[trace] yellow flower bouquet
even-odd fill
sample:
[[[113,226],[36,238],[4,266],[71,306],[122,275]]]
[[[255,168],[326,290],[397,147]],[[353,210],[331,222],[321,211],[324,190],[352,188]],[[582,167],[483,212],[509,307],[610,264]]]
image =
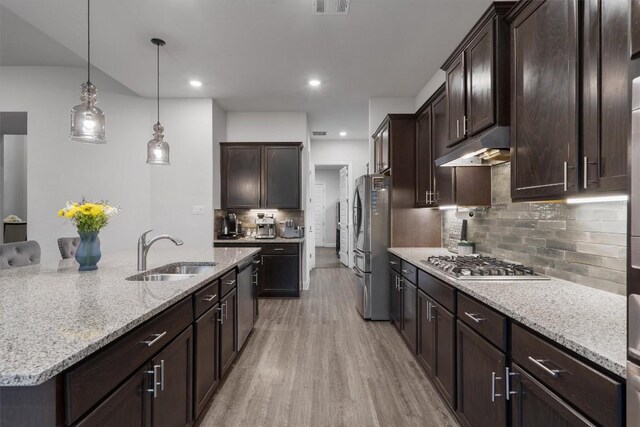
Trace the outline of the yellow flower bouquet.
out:
[[[79,271],[89,271],[98,269],[97,264],[101,257],[100,244],[98,237],[99,231],[108,224],[110,218],[120,211],[120,207],[112,206],[106,201],[94,202],[89,202],[83,197],[80,202],[67,202],[64,208],[59,210],[58,216],[66,218],[76,227],[80,238],[80,243],[75,254],[75,258],[80,266]]]

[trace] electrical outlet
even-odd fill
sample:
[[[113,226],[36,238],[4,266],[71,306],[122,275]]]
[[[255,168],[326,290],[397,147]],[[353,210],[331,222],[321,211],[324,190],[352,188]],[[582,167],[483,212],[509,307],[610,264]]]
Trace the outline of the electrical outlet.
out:
[[[203,205],[193,205],[192,208],[192,215],[204,215],[205,213],[205,209]]]

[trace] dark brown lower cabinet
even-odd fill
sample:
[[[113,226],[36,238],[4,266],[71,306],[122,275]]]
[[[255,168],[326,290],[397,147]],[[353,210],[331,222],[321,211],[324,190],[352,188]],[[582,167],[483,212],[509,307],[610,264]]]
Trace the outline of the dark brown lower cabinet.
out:
[[[542,426],[565,427],[577,427],[596,426],[569,406],[555,394],[529,375],[517,364],[512,364],[512,370],[509,381],[510,385],[511,417],[512,427],[535,427]]]
[[[507,425],[507,407],[504,392],[505,387],[504,380],[506,364],[504,354],[475,332],[460,321],[457,321],[457,407],[456,411],[459,421],[465,426],[472,427],[501,427]]]
[[[219,365],[218,361],[219,347],[219,326],[221,319],[221,310],[219,304],[216,305],[203,314],[195,323],[195,345],[194,400],[194,408],[195,418],[199,417],[200,414],[219,383]]]
[[[393,325],[400,331],[401,327],[402,315],[402,292],[400,286],[400,281],[401,279],[400,274],[393,270],[390,270],[390,274],[389,278],[390,284],[390,318]]]
[[[145,420],[149,419],[147,399],[148,375],[145,369],[137,372],[86,417],[77,424],[77,427],[92,427],[96,426],[107,427],[142,427],[147,425]]]
[[[427,296],[423,291],[418,291],[418,330],[417,357],[423,367],[429,376],[433,379],[436,369],[436,343],[437,327],[434,321],[432,309],[433,300]]]
[[[152,395],[152,414],[151,425],[155,427],[181,427],[190,426],[193,420],[192,389],[193,331],[191,326],[152,359],[151,368],[155,372],[151,377],[156,379],[149,389],[156,389]]]
[[[415,354],[417,341],[417,286],[406,279],[403,278],[401,282],[402,302],[402,307],[401,334],[407,344],[413,353]]]
[[[261,258],[262,265],[259,271],[260,276],[259,285],[259,297],[299,297],[299,254],[291,255],[286,255],[262,255]]]
[[[237,325],[235,312],[237,305],[237,290],[233,289],[220,302],[221,313],[220,332],[220,378],[224,377],[230,368],[237,354]]]

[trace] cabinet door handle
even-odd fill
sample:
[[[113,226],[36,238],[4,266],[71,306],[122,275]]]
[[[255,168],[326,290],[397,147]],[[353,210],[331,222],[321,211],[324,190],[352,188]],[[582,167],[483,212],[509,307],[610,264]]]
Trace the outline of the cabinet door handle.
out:
[[[564,191],[567,192],[568,190],[568,163],[566,160],[564,163],[563,161],[563,166],[564,184]]]
[[[212,294],[214,295],[207,295],[202,298],[203,301],[210,302],[214,300],[217,296],[217,294]]]
[[[166,335],[167,332],[165,331],[159,334],[152,334],[153,337],[156,337],[151,340],[143,341],[140,343],[145,344],[149,347],[153,346],[153,345]]]
[[[471,319],[476,323],[480,323],[483,321],[487,320],[487,319],[479,317],[478,317],[479,315],[475,313],[471,313],[465,312],[464,314]]]
[[[431,302],[427,301],[427,313],[428,321],[431,322],[432,320],[432,306]]]
[[[496,381],[502,379],[502,377],[500,377],[496,376],[496,372],[492,372],[492,377],[491,382],[492,380],[491,389],[491,401],[494,402],[497,397],[501,397],[502,395],[503,394],[496,393]]]
[[[467,132],[466,124],[467,120],[466,116],[467,115],[463,116],[463,122],[462,120],[463,128],[463,133],[462,131],[463,136],[466,136]]]
[[[506,366],[505,371],[505,398],[506,400],[510,400],[510,396],[513,395],[517,394],[517,391],[511,391],[510,386],[510,377],[518,375],[517,373],[510,372],[510,368]]]
[[[583,171],[584,177],[584,181],[583,185],[584,189],[587,189],[588,187],[588,157],[586,156],[584,156],[584,173]]]
[[[156,399],[158,391],[157,386],[161,384],[157,381],[157,369],[161,367],[161,365],[152,365],[152,370],[148,371],[144,371],[147,373],[152,375],[152,388],[146,390],[148,392],[153,394],[153,398]]]
[[[219,306],[221,307],[217,307],[215,308],[216,312],[219,312],[219,315],[217,321],[222,324],[224,323],[223,312],[223,305]]]
[[[456,119],[456,130],[457,136],[455,137],[459,138],[460,137],[459,120],[460,119]]]
[[[561,371],[559,370],[552,369],[548,368],[544,363],[548,360],[540,359],[536,359],[530,356],[529,355],[528,360],[529,360],[544,371],[553,377],[558,377]]]
[[[228,318],[228,308],[227,306],[228,302],[225,302],[224,305],[225,309],[224,312],[225,316],[225,320],[229,319]]]
[[[165,374],[165,361],[163,360],[161,360],[160,367],[160,389],[163,393],[164,392]]]
[[[398,277],[398,290],[401,291],[402,291],[404,287],[402,286],[403,280],[402,278]]]

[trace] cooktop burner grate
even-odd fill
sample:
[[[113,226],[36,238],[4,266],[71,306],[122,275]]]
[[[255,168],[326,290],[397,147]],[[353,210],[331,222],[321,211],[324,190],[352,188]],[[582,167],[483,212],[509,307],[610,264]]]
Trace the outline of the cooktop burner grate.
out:
[[[495,258],[486,256],[432,256],[423,262],[451,276],[461,280],[548,280],[548,277],[538,274],[530,267],[511,262],[499,260]]]

